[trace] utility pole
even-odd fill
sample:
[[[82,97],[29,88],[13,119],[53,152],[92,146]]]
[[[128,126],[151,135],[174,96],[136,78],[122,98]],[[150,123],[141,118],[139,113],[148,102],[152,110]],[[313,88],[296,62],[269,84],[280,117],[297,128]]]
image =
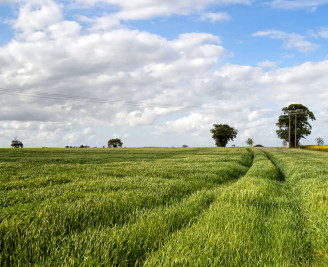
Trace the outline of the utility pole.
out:
[[[295,148],[297,148],[297,113],[295,113]]]
[[[289,134],[288,138],[289,148],[291,148],[291,116],[289,113]]]

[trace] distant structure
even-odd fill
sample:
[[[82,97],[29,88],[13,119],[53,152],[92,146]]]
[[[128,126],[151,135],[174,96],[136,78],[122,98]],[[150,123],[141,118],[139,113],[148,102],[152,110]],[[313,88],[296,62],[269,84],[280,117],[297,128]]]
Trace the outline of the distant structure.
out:
[[[12,139],[11,147],[14,148],[23,148],[23,143],[21,141],[17,140],[17,139],[16,137],[13,141]]]

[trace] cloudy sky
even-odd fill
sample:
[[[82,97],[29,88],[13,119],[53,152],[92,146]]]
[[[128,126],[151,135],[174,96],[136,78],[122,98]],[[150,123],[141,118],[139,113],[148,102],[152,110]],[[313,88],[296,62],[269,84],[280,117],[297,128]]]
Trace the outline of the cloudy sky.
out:
[[[257,143],[267,146],[279,146],[282,142],[276,135],[276,123],[283,107],[293,103],[301,103],[314,112],[317,120],[312,123],[313,128],[312,135],[302,140],[301,144],[315,144],[315,137],[323,137],[328,143],[328,0],[270,0],[264,1],[246,0],[107,0],[0,0],[0,147],[10,147],[11,140],[16,137],[24,143],[25,147],[57,147],[86,145],[102,147],[111,138],[121,138],[126,147],[161,146],[215,146],[210,131],[213,124],[228,124],[239,130],[238,137],[227,145],[246,146],[245,140],[250,137]]]

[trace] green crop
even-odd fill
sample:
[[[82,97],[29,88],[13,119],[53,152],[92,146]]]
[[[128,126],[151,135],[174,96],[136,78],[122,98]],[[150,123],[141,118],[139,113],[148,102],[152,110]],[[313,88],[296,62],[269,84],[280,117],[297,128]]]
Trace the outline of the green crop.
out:
[[[328,266],[328,154],[321,152],[272,148],[149,148],[143,149],[0,149],[0,266],[52,266],[56,265],[63,266]]]
[[[251,154],[245,149],[236,149],[233,154],[222,149],[175,149],[67,150],[1,150],[1,167],[0,188],[1,192],[0,231],[1,265],[24,264],[51,265],[55,262],[69,264],[116,264],[121,261],[129,264],[142,261],[145,254],[161,244],[173,232],[178,230],[192,221],[213,201],[215,189],[221,185],[236,179],[245,174],[251,162]],[[153,223],[153,227],[159,229],[156,234],[145,236],[148,221]]]
[[[231,184],[222,191],[207,212],[203,214],[197,223],[173,235],[171,239],[159,250],[148,257],[146,262],[146,266],[169,266],[173,265],[182,266],[238,266],[242,265],[253,266],[285,266],[310,265],[312,255],[307,252],[309,246],[305,230],[305,222],[300,210],[298,197],[284,181],[279,171],[261,150],[254,150],[254,162],[247,174],[235,183]]]

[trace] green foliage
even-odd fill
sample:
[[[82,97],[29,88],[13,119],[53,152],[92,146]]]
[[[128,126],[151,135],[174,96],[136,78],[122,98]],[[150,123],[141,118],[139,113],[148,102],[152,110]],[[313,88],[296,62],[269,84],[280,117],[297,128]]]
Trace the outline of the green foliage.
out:
[[[265,147],[263,145],[259,144],[258,144],[253,147]]]
[[[245,141],[246,143],[249,147],[253,146],[254,143],[253,138],[249,138]]]
[[[211,129],[212,137],[215,141],[217,147],[226,147],[227,144],[229,140],[234,140],[234,138],[236,138],[238,132],[239,131],[235,129],[226,124],[213,124],[214,128]]]
[[[291,136],[291,141],[290,146],[295,148],[295,116],[297,116],[297,131],[296,142],[298,147],[300,143],[300,140],[306,136],[310,135],[312,127],[308,121],[310,120],[315,120],[314,114],[306,107],[301,104],[292,104],[282,109],[283,114],[279,116],[278,123],[276,123],[279,129],[276,132],[279,138],[284,140],[288,143],[289,133],[289,118],[291,121],[291,130],[290,128]]]
[[[12,140],[11,145],[12,148],[23,148],[23,143],[15,138],[15,140]]]
[[[110,139],[108,142],[108,147],[114,148],[118,147],[122,147],[123,145],[123,141],[122,143],[121,139],[117,138],[113,139]]]
[[[319,137],[318,136],[315,140],[318,146],[323,145],[324,145],[324,141],[323,138]]]

